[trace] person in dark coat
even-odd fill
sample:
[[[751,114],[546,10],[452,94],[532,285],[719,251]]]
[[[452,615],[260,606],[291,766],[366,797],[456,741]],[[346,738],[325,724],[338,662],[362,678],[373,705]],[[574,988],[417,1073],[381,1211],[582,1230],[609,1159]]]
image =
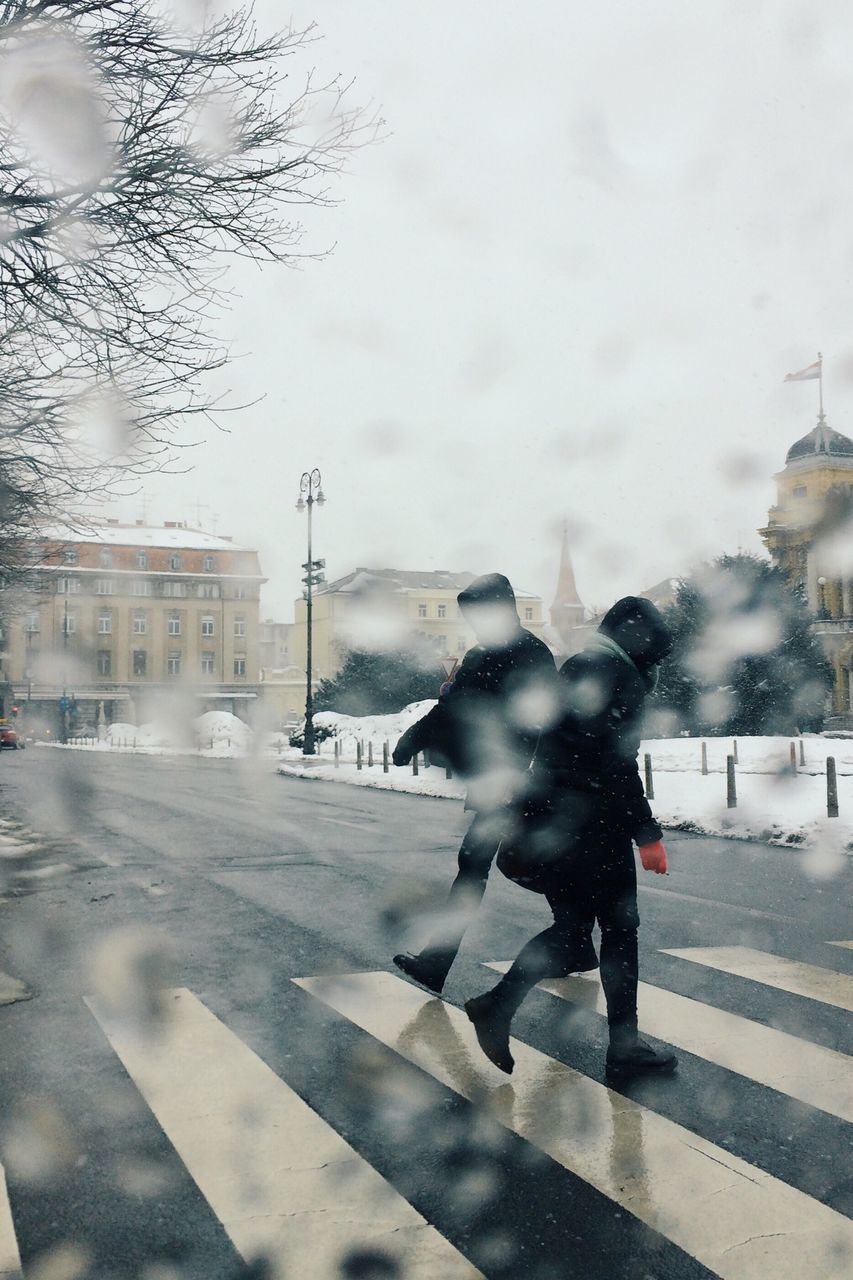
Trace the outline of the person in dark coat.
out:
[[[447,927],[419,955],[399,954],[392,959],[399,969],[434,992],[441,992],[465,931],[484,894],[488,876],[505,827],[506,804],[514,800],[524,785],[542,726],[555,718],[559,705],[559,687],[553,655],[544,643],[521,626],[511,583],[503,574],[490,574],[477,578],[457,596],[458,604],[480,643],[467,652],[454,680],[434,708],[401,737],[393,752],[393,764],[404,767],[421,750],[443,758],[468,782],[466,807],[475,813],[458,854],[458,875],[451,889]],[[584,957],[587,968],[595,967],[598,962],[590,941]]]
[[[506,1073],[513,1069],[509,1040],[511,1019],[528,992],[542,979],[564,977],[577,968],[578,955],[596,919],[601,929],[600,974],[606,998],[610,1040],[606,1065],[609,1076],[672,1072],[677,1064],[674,1054],[657,1052],[639,1039],[637,1018],[638,946],[637,882],[632,840],[638,844],[643,868],[665,875],[668,867],[661,832],[645,796],[638,765],[643,704],[655,684],[659,663],[671,648],[671,636],[659,612],[644,598],[626,597],[609,609],[592,640],[559,671],[565,709],[562,719],[542,740],[535,767],[547,800],[544,830],[555,856],[541,868],[541,880],[555,923],[525,946],[496,988],[467,1002],[465,1007],[485,1054]]]

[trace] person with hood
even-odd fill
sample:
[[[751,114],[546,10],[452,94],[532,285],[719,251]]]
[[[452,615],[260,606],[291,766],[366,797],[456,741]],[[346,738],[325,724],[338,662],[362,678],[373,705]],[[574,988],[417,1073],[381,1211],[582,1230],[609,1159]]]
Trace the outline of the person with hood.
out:
[[[513,864],[512,836],[497,865],[512,878],[546,894],[555,922],[527,944],[496,987],[464,1005],[485,1054],[508,1074],[514,1065],[509,1045],[511,1019],[529,991],[543,979],[564,977],[578,968],[578,959],[596,919],[601,929],[600,974],[606,998],[609,1036],[606,1066],[608,1076],[622,1078],[645,1073],[669,1074],[676,1068],[675,1055],[656,1051],[639,1039],[637,1018],[638,946],[637,880],[632,841],[638,844],[643,869],[666,875],[667,861],[661,832],[645,796],[638,765],[642,713],[646,696],[655,687],[659,664],[671,648],[671,636],[657,608],[641,597],[625,597],[610,609],[584,650],[565,663],[560,672],[563,700],[563,718],[542,738],[535,768],[542,794],[535,841],[528,841],[526,877]]]
[[[479,643],[467,652],[453,682],[430,712],[402,735],[393,752],[393,764],[404,767],[422,750],[444,758],[468,783],[466,807],[475,813],[458,854],[458,873],[450,893],[448,919],[442,934],[417,955],[397,954],[393,963],[404,973],[437,994],[441,992],[471,918],[480,904],[506,822],[506,805],[517,798],[525,783],[542,727],[554,719],[559,705],[559,684],[553,656],[545,644],[521,625],[511,584],[503,574],[492,573],[475,579],[456,598]],[[598,965],[590,939],[582,957],[587,969]]]

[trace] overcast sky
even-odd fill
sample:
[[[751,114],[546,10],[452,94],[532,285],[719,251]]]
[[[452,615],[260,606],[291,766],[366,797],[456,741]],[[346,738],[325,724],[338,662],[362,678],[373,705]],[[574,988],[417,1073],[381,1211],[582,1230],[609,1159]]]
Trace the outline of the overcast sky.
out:
[[[192,453],[193,474],[150,483],[151,518],[196,520],[196,499],[218,514],[218,530],[259,548],[268,576],[263,614],[288,621],[299,585],[305,528],[294,507],[301,470],[319,465],[329,501],[317,518],[317,550],[334,576],[360,565],[505,571],[520,586],[552,598],[563,518],[570,519],[580,596],[594,606],[688,568],[697,558],[742,546],[754,550],[787,446],[815,424],[816,383],[782,386],[784,373],[806,366],[824,349],[828,416],[839,430],[853,432],[853,217],[853,8],[847,3],[597,1],[596,5],[539,0],[294,0],[294,23],[316,20],[325,38],[290,67],[295,80],[310,66],[356,79],[354,99],[381,105],[389,137],[356,156],[339,186],[340,207],[305,211],[307,250],[337,244],[332,256],[299,269],[240,270],[233,278],[243,297],[226,323],[240,358],[226,380],[236,399],[265,396]],[[256,10],[264,28],[283,21],[280,0],[262,0]],[[141,515],[133,502],[114,515]]]

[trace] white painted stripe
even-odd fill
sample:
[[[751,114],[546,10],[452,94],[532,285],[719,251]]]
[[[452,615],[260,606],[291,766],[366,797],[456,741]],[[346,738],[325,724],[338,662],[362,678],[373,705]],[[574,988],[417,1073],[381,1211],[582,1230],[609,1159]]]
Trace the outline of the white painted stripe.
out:
[[[459,1280],[483,1280],[479,1273],[401,1195],[187,989],[170,991],[170,1015],[162,1036],[142,1040],[131,1032],[94,998],[86,1000],[112,1046],[242,1257],[268,1253],[284,1277],[328,1278],[339,1275],[338,1260],[354,1244],[374,1243],[399,1256],[403,1274],[423,1280],[438,1276]]]
[[[853,1063],[847,1055],[659,987],[641,982],[639,986],[640,1029],[655,1037],[853,1124]],[[594,1008],[597,1013],[607,1014],[604,994],[596,974],[594,979],[576,977],[542,982],[540,988],[563,999]],[[503,973],[510,967],[508,962],[495,962],[487,966]]]
[[[705,907],[716,907],[728,912],[741,913],[752,917],[772,920],[782,923],[795,924],[800,923],[796,918],[763,910],[755,907],[742,905],[706,897],[693,895],[677,891],[672,889],[640,884],[637,891],[646,894],[668,897],[676,900],[697,903]]]
[[[853,1012],[853,976],[741,946],[729,946],[714,948],[663,949],[664,953],[757,982],[784,991],[847,1010]]]
[[[345,827],[358,830],[369,830],[369,824],[365,823],[358,823],[345,820],[317,815],[315,820],[326,823]]]
[[[834,1280],[849,1276],[853,1251],[853,1222],[777,1179],[667,1119],[614,1092],[518,1040],[511,1041],[516,1067],[510,1082],[483,1058],[465,1014],[385,972],[293,980],[358,1026],[455,1091],[488,1107],[495,1118],[727,1280],[799,1280],[808,1275]]]
[[[0,1164],[0,1279],[5,1280],[21,1280],[22,1272],[18,1246],[8,1196],[4,1169]]]
[[[832,941],[827,944],[830,945],[853,950],[853,941]]]

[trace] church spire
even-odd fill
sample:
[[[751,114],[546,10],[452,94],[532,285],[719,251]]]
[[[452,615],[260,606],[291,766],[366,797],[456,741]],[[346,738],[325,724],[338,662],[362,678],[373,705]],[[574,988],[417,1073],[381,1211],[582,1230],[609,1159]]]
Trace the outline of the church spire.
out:
[[[560,564],[556,592],[550,611],[551,624],[564,643],[569,643],[571,632],[584,624],[585,609],[578,594],[569,544],[568,521],[564,521]]]

